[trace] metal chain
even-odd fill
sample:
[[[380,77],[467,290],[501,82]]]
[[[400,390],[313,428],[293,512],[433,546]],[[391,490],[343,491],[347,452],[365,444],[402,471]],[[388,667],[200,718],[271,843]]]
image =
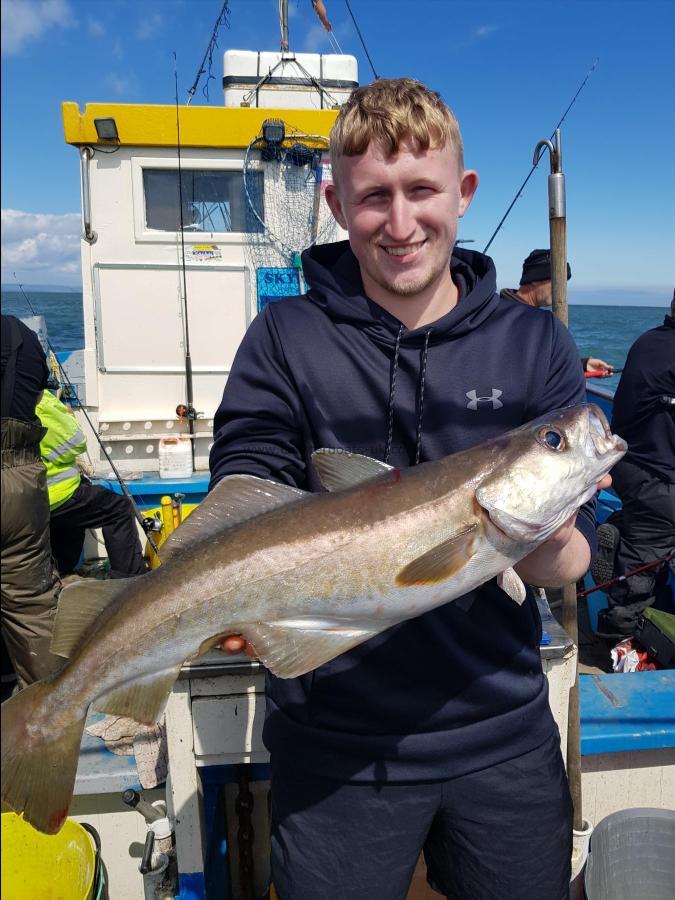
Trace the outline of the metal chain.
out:
[[[249,766],[240,764],[237,768],[237,781],[239,790],[235,802],[235,809],[238,819],[238,828],[237,837],[239,857],[239,876],[240,896],[241,900],[253,900],[253,885],[254,863],[253,854],[254,832],[252,824],[252,814],[254,803],[254,797],[250,790]]]

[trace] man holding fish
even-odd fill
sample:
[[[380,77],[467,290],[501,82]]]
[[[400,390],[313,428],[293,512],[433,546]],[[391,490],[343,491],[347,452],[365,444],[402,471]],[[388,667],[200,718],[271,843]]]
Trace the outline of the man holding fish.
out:
[[[42,832],[57,833],[68,816],[87,711],[157,722],[183,665],[217,645],[254,652],[270,673],[264,738],[272,754],[272,874],[280,900],[404,900],[421,848],[434,886],[451,898],[559,900],[567,893],[571,853],[569,795],[539,655],[541,628],[536,603],[522,581],[554,586],[577,579],[589,566],[595,521],[589,501],[626,448],[596,407],[583,405],[582,376],[571,337],[555,318],[499,297],[490,258],[454,247],[457,227],[477,187],[477,173],[464,169],[458,123],[439,97],[415,80],[382,80],[357,91],[341,111],[331,138],[335,181],[325,196],[351,241],[311,249],[302,258],[309,294],[268,305],[250,327],[235,360],[216,419],[211,492],[161,547],[161,567],[125,581],[82,580],[61,592],[50,650],[68,660],[46,680],[30,685],[2,705],[1,751],[2,801]]]
[[[302,254],[308,295],[269,305],[250,327],[236,357],[215,422],[215,440],[211,455],[212,489],[227,476],[243,473],[313,492],[357,483],[358,460],[367,457],[366,470],[406,478],[406,469],[461,451],[455,476],[492,535],[534,536],[534,509],[572,477],[571,469],[541,470],[572,446],[571,432],[547,423],[532,434],[539,453],[512,463],[509,430],[585,399],[583,379],[573,338],[555,318],[498,296],[492,260],[456,246],[457,227],[478,186],[478,174],[464,167],[461,135],[454,115],[437,94],[412,79],[382,79],[357,90],[342,108],[330,137],[334,182],[326,187],[326,200],[350,241],[314,247]],[[397,577],[397,584],[462,583],[457,599],[389,628],[304,676],[284,680],[268,674],[268,703],[264,737],[272,758],[272,878],[280,900],[403,900],[422,849],[432,887],[453,900],[561,900],[568,896],[571,849],[570,799],[539,653],[540,623],[535,601],[519,580],[549,587],[573,582],[586,572],[595,549],[593,492],[609,483],[606,465],[565,515],[513,569],[479,585],[466,574],[478,558],[473,519],[448,524],[448,540],[424,553],[424,529],[433,517],[420,479],[416,522],[407,539],[412,551],[419,535],[420,556]],[[502,476],[492,498],[459,463],[485,440]],[[611,439],[594,411],[583,415],[586,438],[597,444]],[[347,451],[328,475],[319,447]],[[223,642],[227,650],[240,651],[248,638],[234,634]],[[368,525],[369,508],[354,510],[354,528]],[[366,498],[375,516],[382,499],[374,486]],[[506,516],[498,509],[508,495],[512,512]],[[539,481],[523,487],[535,470]]]

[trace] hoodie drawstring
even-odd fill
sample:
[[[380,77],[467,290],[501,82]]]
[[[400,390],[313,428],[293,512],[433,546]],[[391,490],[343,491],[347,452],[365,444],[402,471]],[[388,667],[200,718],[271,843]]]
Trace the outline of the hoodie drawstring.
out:
[[[429,342],[432,329],[431,327],[425,332],[425,339],[421,359],[417,398],[418,414],[416,432],[416,452],[414,464],[419,464],[421,453],[422,425],[424,402],[424,395]],[[401,324],[397,334],[392,368],[388,409],[388,430],[384,458],[384,462],[388,462],[390,457],[393,438],[394,405],[396,381],[399,363],[400,347],[401,339],[405,328]]]
[[[393,436],[393,426],[394,406],[395,388],[398,365],[401,338],[404,330],[404,326],[400,325],[397,335],[396,340],[390,387],[388,415],[388,431],[384,457],[384,463],[388,462],[391,451]]]
[[[422,424],[424,401],[424,392],[429,341],[432,329],[431,327],[425,332],[425,341],[422,356],[420,370],[418,396],[418,415],[416,437],[416,448],[415,465],[419,464],[421,452]]]

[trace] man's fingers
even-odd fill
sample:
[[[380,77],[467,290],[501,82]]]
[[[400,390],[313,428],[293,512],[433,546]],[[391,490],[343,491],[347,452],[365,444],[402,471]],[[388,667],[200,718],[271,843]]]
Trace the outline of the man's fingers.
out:
[[[612,483],[611,475],[607,474],[603,478],[598,484],[597,489],[599,491],[610,487]]]
[[[240,635],[230,635],[223,639],[219,646],[223,651],[234,654],[237,654],[245,651],[248,655],[254,658],[257,656],[254,647]]]
[[[220,647],[224,650],[231,653],[239,653],[243,651],[246,645],[245,639],[239,635],[231,635],[222,640]]]

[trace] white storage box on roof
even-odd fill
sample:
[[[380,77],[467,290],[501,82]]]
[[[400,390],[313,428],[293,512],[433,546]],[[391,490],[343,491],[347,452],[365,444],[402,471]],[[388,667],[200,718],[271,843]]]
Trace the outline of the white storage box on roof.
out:
[[[261,52],[238,50],[229,50],[224,53],[224,73],[223,82],[225,107],[247,105],[252,107],[292,109],[301,108],[330,109],[345,102],[358,83],[358,71],[356,58],[350,55],[301,53]],[[323,91],[318,90],[312,79],[321,84]]]

